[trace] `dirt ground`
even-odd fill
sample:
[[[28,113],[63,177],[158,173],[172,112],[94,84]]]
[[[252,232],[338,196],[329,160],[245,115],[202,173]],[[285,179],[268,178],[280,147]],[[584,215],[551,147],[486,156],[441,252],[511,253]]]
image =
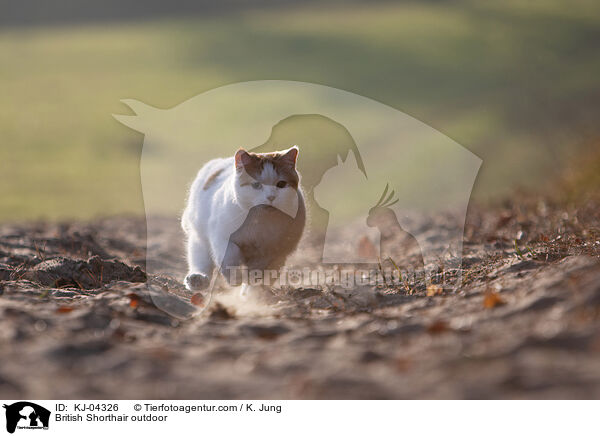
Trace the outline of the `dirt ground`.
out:
[[[231,296],[216,297],[200,316],[187,320],[174,319],[153,305],[145,280],[165,280],[146,273],[146,228],[144,219],[129,217],[108,218],[91,222],[8,224],[0,226],[0,392],[1,398],[124,399],[260,399],[567,398],[600,398],[600,207],[590,203],[579,209],[554,206],[534,197],[489,208],[471,207],[465,229],[462,272],[464,285],[456,291],[437,286],[374,286],[351,293],[328,289],[287,289],[254,302],[241,302]],[[179,279],[186,269],[182,256],[169,254],[182,244],[176,220],[164,219],[164,232],[149,239],[154,251],[164,249],[165,256],[153,260],[153,272],[159,267]],[[434,233],[448,224],[443,217],[428,219],[422,231]],[[408,256],[399,240],[397,262]]]

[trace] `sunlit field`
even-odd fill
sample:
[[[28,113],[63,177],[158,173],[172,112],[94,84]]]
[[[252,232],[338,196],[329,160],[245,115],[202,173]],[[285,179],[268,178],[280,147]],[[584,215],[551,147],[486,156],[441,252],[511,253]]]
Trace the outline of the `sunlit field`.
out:
[[[390,3],[319,8],[315,6],[134,23],[116,23],[0,29],[0,220],[79,218],[126,213],[143,214],[139,162],[143,137],[112,119],[112,113],[130,114],[120,99],[134,98],[160,108],[170,108],[208,89],[240,81],[278,79],[313,82],[347,90],[382,102],[423,121],[468,148],[484,160],[475,189],[475,198],[486,201],[509,193],[516,187],[544,188],[577,150],[595,137],[594,125],[600,114],[600,56],[600,5],[597,1],[479,2]]]

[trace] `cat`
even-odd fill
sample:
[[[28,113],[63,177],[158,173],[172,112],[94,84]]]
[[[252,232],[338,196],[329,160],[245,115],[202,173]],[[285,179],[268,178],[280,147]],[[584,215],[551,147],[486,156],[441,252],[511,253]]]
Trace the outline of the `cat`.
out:
[[[238,273],[240,268],[245,267],[249,270],[279,270],[285,263],[286,258],[295,250],[304,230],[306,213],[303,194],[300,185],[300,175],[295,167],[299,151],[297,145],[289,149],[270,153],[253,153],[240,148],[233,157],[210,160],[200,169],[191,187],[181,223],[186,236],[188,273],[184,281],[186,288],[192,291],[203,290],[209,286],[215,267],[219,269],[231,285],[242,284]]]

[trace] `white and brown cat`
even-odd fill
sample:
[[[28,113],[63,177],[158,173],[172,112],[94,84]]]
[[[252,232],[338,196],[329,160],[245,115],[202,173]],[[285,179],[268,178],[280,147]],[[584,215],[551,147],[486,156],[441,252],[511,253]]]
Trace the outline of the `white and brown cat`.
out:
[[[185,279],[185,286],[191,290],[203,290],[209,285],[214,270],[217,266],[231,285],[240,285],[240,277],[236,272],[241,266],[251,270],[279,270],[296,247],[302,234],[306,218],[306,210],[300,184],[300,176],[295,167],[299,149],[295,146],[287,150],[269,153],[252,153],[242,149],[238,150],[234,157],[211,160],[200,169],[191,187],[187,204],[182,217],[182,227],[187,237],[187,251],[188,273]]]

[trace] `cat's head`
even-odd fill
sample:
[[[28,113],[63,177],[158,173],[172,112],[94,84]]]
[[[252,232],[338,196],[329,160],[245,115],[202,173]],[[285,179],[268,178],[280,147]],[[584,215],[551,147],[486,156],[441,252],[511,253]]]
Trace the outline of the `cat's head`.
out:
[[[240,148],[235,155],[236,182],[235,189],[238,202],[244,207],[248,209],[258,205],[270,205],[284,211],[290,210],[291,206],[297,205],[300,176],[296,169],[296,162],[299,151],[297,145],[287,150],[268,153],[252,153]]]

